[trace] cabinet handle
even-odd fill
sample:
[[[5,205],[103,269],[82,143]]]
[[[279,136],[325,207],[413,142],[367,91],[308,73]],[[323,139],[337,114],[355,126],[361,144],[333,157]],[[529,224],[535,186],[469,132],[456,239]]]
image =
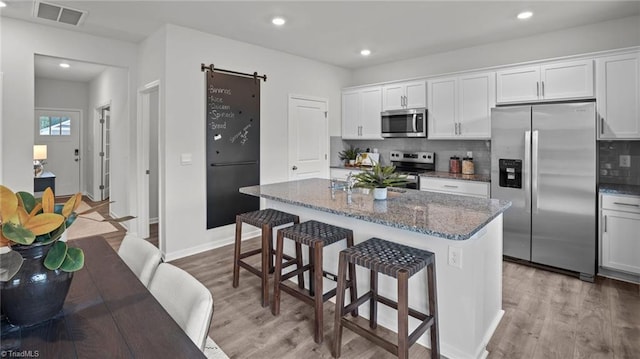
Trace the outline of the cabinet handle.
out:
[[[541,84],[542,93],[542,97],[546,96],[545,95],[545,92],[544,81],[542,81]]]
[[[448,188],[458,188],[458,186],[452,185],[443,185],[443,187]]]
[[[602,116],[600,119],[601,124],[600,129],[600,133],[603,134],[604,134],[604,119]]]
[[[536,82],[536,88],[537,86],[536,95],[538,97],[540,96],[539,87],[539,82]]]
[[[604,219],[604,233],[608,232],[607,231],[607,217],[605,214]]]
[[[458,135],[462,135],[461,123],[459,121],[458,126]]]
[[[629,206],[636,207],[640,207],[640,204],[634,204],[619,202],[613,202],[613,204],[618,205]]]
[[[454,135],[457,135],[458,133],[458,124],[454,122]]]

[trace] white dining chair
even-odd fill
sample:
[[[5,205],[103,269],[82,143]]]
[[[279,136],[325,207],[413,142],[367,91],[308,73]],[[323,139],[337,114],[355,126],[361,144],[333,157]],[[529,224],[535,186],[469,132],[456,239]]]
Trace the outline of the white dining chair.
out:
[[[168,263],[160,263],[149,286],[149,290],[158,301],[191,339],[200,349],[204,350],[213,311],[213,301],[211,291],[188,272]]]
[[[127,265],[136,275],[141,282],[147,287],[156,270],[162,259],[160,250],[149,242],[147,240],[127,234],[123,240],[118,251],[118,254]]]

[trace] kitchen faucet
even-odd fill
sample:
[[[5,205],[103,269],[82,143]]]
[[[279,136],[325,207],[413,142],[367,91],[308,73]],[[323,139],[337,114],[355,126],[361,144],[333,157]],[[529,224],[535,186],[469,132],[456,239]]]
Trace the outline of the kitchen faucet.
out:
[[[346,189],[347,195],[347,204],[351,204],[352,202],[352,196],[353,182],[353,178],[352,171],[350,171],[347,177]]]

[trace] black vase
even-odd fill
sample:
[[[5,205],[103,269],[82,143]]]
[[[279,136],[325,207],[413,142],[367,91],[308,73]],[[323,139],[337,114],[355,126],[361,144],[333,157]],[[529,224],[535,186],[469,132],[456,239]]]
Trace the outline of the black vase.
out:
[[[37,324],[52,318],[61,311],[73,277],[73,273],[60,270],[48,270],[43,264],[46,255],[54,243],[43,245],[33,245],[29,246],[13,245],[12,249],[22,255],[24,261],[20,269],[13,278],[6,282],[0,282],[2,312],[11,324],[21,326],[29,326]]]

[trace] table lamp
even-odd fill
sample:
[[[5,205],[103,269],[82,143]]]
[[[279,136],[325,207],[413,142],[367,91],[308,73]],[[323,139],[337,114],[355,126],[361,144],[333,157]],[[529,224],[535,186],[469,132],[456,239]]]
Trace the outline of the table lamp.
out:
[[[34,176],[39,177],[43,173],[45,160],[47,159],[47,145],[33,145],[33,154]]]

